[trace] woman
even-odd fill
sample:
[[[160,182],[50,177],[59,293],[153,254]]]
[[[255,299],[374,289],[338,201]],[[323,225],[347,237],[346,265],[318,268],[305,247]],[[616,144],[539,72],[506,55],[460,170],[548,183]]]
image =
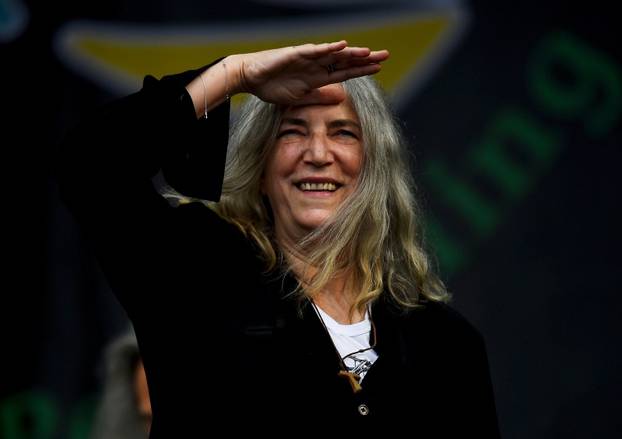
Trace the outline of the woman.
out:
[[[111,285],[134,323],[148,379],[153,412],[152,437],[200,436],[218,425],[233,430],[269,431],[273,435],[292,435],[286,426],[295,421],[297,426],[355,433],[371,426],[410,431],[418,435],[494,437],[499,436],[484,344],[476,330],[442,302],[448,298],[442,285],[428,268],[398,130],[377,87],[365,76],[378,72],[389,52],[350,47],[342,41],[328,44],[310,44],[226,57],[202,69],[157,79],[147,76],[142,91],[110,104],[71,133],[63,144],[60,179],[62,196],[86,232]],[[229,140],[229,96],[243,91],[254,95],[242,110]],[[152,179],[160,172],[173,191],[179,207],[173,207],[154,189]],[[196,370],[198,377],[188,386],[185,377]]]

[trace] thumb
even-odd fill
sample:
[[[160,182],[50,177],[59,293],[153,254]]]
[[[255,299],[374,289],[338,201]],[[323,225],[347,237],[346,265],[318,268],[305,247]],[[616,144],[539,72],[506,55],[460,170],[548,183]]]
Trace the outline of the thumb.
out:
[[[322,87],[313,89],[303,97],[296,102],[296,105],[330,104],[338,104],[346,98],[346,93],[341,84],[330,84]]]

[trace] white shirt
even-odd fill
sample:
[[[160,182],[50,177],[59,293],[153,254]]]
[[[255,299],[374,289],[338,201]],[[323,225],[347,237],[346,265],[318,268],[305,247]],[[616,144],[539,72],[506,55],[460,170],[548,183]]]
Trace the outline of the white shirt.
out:
[[[370,348],[371,322],[367,309],[363,321],[352,324],[341,324],[336,321],[320,308],[316,306],[319,316],[323,320],[335,346],[348,370],[355,373],[361,377],[361,382],[371,365],[378,359],[378,354],[372,349],[352,355],[347,355],[362,349]]]

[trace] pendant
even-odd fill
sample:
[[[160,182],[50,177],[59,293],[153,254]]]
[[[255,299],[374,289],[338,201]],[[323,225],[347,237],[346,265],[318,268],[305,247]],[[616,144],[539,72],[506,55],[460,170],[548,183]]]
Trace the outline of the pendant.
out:
[[[354,393],[359,393],[362,389],[362,387],[359,381],[361,377],[357,374],[349,371],[341,370],[338,372],[338,376],[346,378],[349,382],[351,386]]]

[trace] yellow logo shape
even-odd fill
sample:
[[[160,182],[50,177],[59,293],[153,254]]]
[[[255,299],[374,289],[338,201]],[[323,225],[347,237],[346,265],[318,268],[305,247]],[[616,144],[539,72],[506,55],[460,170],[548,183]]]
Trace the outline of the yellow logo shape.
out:
[[[69,23],[59,31],[56,41],[56,51],[59,57],[73,69],[114,93],[124,94],[139,89],[146,73],[157,77],[203,66],[215,59],[230,54],[251,52],[312,42],[327,42],[345,39],[353,46],[365,46],[374,49],[387,48],[391,53],[390,59],[383,64],[383,70],[375,77],[398,103],[408,97],[431,69],[444,58],[464,27],[465,15],[455,8],[433,11],[407,10],[380,17],[368,14],[340,21],[312,18],[281,19],[277,22],[250,23],[210,29],[210,25],[188,28],[124,26],[111,24],[104,25],[87,22]]]

